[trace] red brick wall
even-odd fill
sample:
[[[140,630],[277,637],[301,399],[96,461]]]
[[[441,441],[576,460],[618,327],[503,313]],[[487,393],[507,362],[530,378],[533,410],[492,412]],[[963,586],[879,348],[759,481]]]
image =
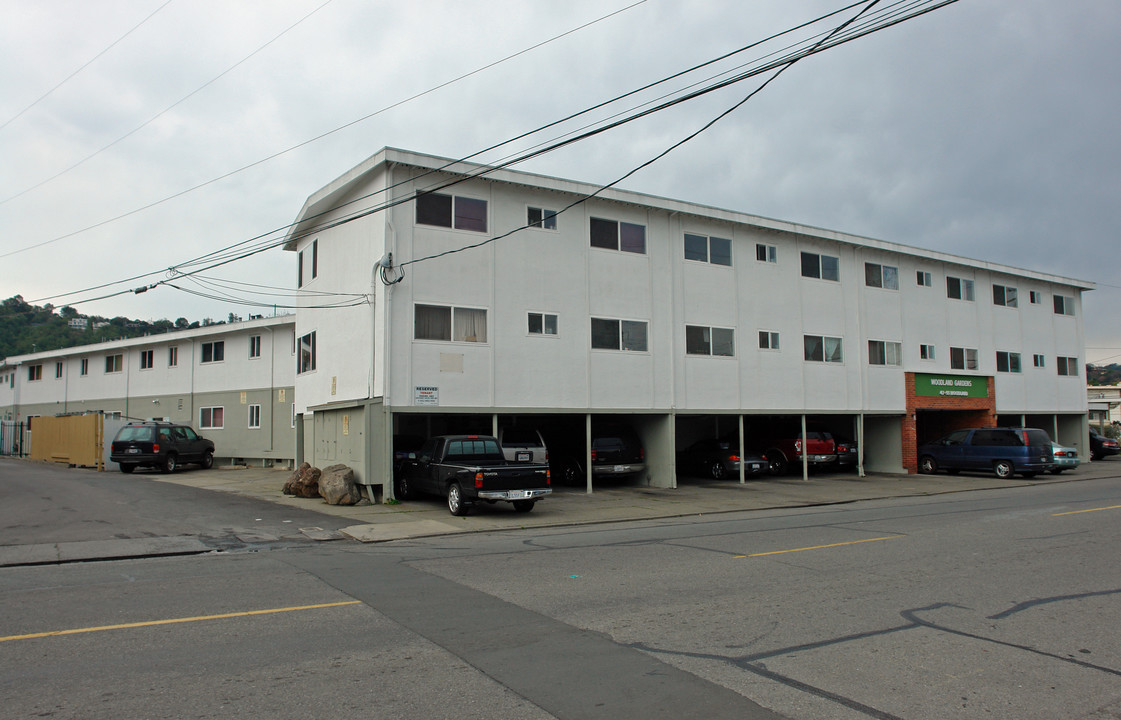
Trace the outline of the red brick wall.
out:
[[[917,446],[919,442],[916,412],[930,410],[950,410],[954,413],[931,414],[924,417],[924,441],[944,435],[957,429],[969,427],[997,427],[995,404],[994,382],[992,377],[987,377],[987,397],[916,397],[914,374],[909,372],[905,374],[906,412],[902,426],[902,453],[903,467],[911,474],[918,472]]]

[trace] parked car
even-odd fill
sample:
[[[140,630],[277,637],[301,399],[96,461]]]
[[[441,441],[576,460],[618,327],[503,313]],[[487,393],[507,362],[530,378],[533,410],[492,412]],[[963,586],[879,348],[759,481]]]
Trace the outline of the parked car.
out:
[[[523,425],[500,427],[497,436],[501,448],[506,459],[512,462],[524,462],[538,464],[547,464],[549,460],[548,452],[543,438],[539,431],[535,428]]]
[[[840,436],[834,435],[833,436],[837,458],[835,466],[838,471],[847,471],[855,468],[858,462],[858,446],[856,442]]]
[[[684,474],[708,477],[718,481],[729,477],[739,478],[741,460],[738,440],[722,439],[699,440],[677,454],[677,470]],[[756,477],[768,471],[769,467],[765,458],[755,453],[745,452],[742,461],[745,477]]]
[[[450,514],[464,517],[476,502],[510,502],[517,512],[530,512],[537,500],[552,493],[549,466],[507,462],[495,437],[472,435],[450,435],[430,438],[415,457],[404,462],[397,485],[399,499],[407,499],[416,492],[445,496]]]
[[[1053,474],[1059,474],[1065,470],[1077,468],[1080,463],[1080,459],[1076,448],[1063,446],[1056,442],[1052,442],[1054,466],[1050,471]]]
[[[597,427],[593,426],[591,449],[591,466],[593,478],[625,478],[637,476],[645,471],[645,451],[637,435],[630,427],[621,425],[606,425]],[[561,482],[567,485],[583,485],[586,481],[585,459],[582,449],[574,444],[553,454],[551,465],[557,470]]]
[[[393,477],[395,482],[399,481],[401,470],[405,461],[415,459],[415,455],[424,444],[424,438],[418,435],[401,434],[403,435],[394,435],[392,439],[393,447]],[[395,495],[400,491],[395,485]]]
[[[1100,460],[1107,456],[1118,454],[1121,450],[1118,441],[1101,435],[1092,430],[1089,433],[1091,459],[1095,461]]]
[[[110,460],[118,464],[122,473],[129,473],[141,466],[157,467],[166,473],[174,472],[181,464],[196,463],[205,470],[213,466],[214,443],[198,434],[189,426],[155,421],[130,423],[119,430],[111,445]]]
[[[968,428],[953,432],[938,440],[918,446],[919,471],[930,475],[944,469],[953,475],[962,470],[991,471],[999,478],[1009,478],[1018,473],[1027,478],[1052,469],[1054,465],[1051,439],[1045,431],[1033,428]]]

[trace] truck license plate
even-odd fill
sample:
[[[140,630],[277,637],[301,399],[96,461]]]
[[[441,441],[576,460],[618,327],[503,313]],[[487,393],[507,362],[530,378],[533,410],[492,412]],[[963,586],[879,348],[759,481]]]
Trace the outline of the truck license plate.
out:
[[[140,450],[139,448],[129,448],[125,451],[130,454],[137,454],[141,451]]]
[[[528,451],[517,451],[515,454],[515,458],[516,462],[530,462],[532,459],[532,453]]]
[[[626,466],[622,465],[615,465],[614,468],[614,472],[620,473],[625,472],[626,472]]]

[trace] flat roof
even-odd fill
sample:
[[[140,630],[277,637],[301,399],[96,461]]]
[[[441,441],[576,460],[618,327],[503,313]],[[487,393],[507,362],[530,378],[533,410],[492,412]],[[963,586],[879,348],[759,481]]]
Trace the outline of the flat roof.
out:
[[[614,188],[602,190],[600,185],[430,155],[389,147],[385,147],[311,195],[307,200],[285,238],[284,250],[295,250],[303,225],[312,218],[330,209],[337,200],[361,182],[370,173],[390,164],[399,164],[436,172],[478,176],[488,180],[559,192],[578,196],[595,194],[595,198],[696,216],[701,218],[745,225],[844,244],[871,248],[933,261],[955,264],[1088,290],[1096,289],[1096,283],[916,247],[793,222],[778,220],[727,209]]]

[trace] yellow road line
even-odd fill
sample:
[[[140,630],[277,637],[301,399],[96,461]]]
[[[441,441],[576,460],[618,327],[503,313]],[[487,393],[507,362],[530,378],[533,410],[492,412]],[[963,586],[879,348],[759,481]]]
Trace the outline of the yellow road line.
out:
[[[1052,514],[1052,517],[1054,517],[1099,511],[1104,510],[1117,509],[1121,508],[1121,504],[1116,506],[1112,506],[1099,508],[1095,508],[1076,511],[1072,511]]]
[[[891,536],[858,540],[808,547],[767,552],[734,556],[733,559],[738,559],[773,555],[822,549],[888,540],[903,538],[906,535]]]
[[[341,602],[250,611],[201,616],[139,622],[93,627],[70,629],[4,637],[0,637],[0,642],[93,632],[181,623],[279,613],[360,604],[360,600]]]

